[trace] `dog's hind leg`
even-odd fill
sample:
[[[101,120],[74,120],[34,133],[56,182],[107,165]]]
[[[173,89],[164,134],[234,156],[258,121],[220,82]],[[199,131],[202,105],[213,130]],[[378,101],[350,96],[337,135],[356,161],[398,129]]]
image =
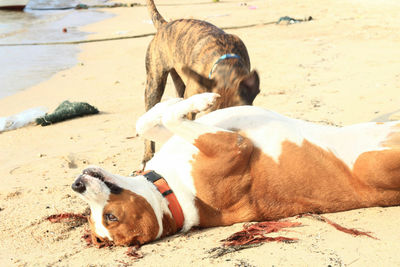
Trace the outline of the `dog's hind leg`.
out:
[[[392,149],[394,150],[371,151],[361,154],[355,163],[353,170],[355,177],[360,180],[364,187],[359,187],[360,195],[364,196],[365,206],[385,206],[400,205],[400,149]]]
[[[400,149],[392,149],[394,150],[371,151],[361,154],[355,163],[353,170],[357,177],[361,180],[366,184],[375,188],[382,190],[395,190],[400,191]]]
[[[175,86],[178,97],[183,98],[184,96],[186,86],[185,85],[181,78],[174,68],[173,67],[170,71],[170,74]]]

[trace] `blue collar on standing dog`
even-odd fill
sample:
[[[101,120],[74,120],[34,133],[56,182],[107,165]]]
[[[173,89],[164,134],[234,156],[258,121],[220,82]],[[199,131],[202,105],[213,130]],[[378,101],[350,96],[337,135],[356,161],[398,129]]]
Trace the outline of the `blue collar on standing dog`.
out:
[[[234,54],[225,54],[222,56],[214,63],[212,68],[209,74],[209,79],[211,79],[211,76],[215,69],[218,63],[223,60],[231,58],[241,58],[238,55]]]

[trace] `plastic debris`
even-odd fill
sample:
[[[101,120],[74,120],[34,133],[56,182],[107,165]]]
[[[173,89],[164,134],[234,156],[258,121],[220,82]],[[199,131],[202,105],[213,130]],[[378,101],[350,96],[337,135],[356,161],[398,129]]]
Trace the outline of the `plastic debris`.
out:
[[[34,122],[37,118],[42,117],[46,114],[47,109],[43,107],[38,107],[30,109],[29,109],[22,112],[8,117],[4,117],[0,118],[0,132],[12,130],[22,127],[31,123]]]

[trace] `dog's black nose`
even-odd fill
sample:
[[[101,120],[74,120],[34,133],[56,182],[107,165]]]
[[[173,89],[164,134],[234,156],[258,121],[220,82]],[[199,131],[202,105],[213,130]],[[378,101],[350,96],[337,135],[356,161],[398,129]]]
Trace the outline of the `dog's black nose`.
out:
[[[84,183],[80,177],[79,178],[78,177],[74,183],[73,183],[71,187],[75,192],[79,193],[83,193],[86,189],[86,187]]]

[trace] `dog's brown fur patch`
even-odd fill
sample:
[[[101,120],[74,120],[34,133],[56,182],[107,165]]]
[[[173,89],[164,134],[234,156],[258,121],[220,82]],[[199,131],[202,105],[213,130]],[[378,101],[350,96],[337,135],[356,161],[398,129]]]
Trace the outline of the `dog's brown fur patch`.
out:
[[[194,157],[192,174],[194,178],[197,195],[196,203],[200,213],[200,227],[210,227],[220,225],[227,225],[244,221],[252,221],[273,220],[305,213],[320,213],[335,212],[365,207],[380,206],[390,206],[400,203],[400,192],[392,189],[400,189],[400,150],[378,151],[362,153],[355,163],[354,170],[350,170],[344,163],[333,154],[305,140],[300,147],[288,141],[282,142],[282,152],[277,162],[254,146],[250,140],[236,133],[219,132],[201,135],[194,144],[201,151]]]

